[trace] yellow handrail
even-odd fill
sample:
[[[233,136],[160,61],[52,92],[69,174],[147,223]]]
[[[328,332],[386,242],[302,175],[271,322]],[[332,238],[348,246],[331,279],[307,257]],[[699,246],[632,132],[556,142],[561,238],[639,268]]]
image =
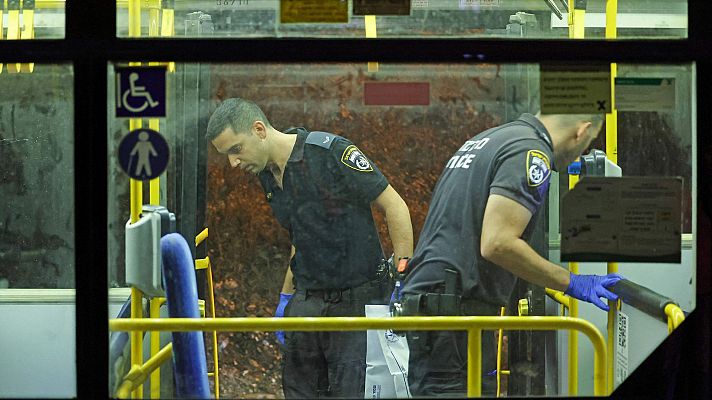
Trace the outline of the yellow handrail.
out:
[[[591,340],[594,350],[594,395],[600,396],[607,395],[606,376],[606,357],[605,342],[601,334],[594,325],[585,320],[568,317],[474,317],[470,316],[458,317],[437,317],[366,318],[362,317],[320,317],[254,318],[207,318],[109,319],[109,330],[120,331],[206,331],[357,331],[370,329],[385,330],[389,329],[406,330],[468,330],[468,397],[475,397],[481,395],[481,357],[475,355],[473,349],[480,349],[481,341],[481,331],[501,329],[514,330],[550,330],[563,329],[581,331]]]
[[[134,365],[129,372],[117,390],[116,395],[117,398],[124,399],[128,398],[131,394],[131,392],[141,387],[142,383],[147,379],[150,374],[156,370],[172,356],[172,343],[168,343],[167,345],[148,360],[142,365]]]
[[[196,247],[200,245],[208,236],[208,228],[206,228],[198,234],[195,239],[195,243]]]
[[[208,304],[210,307],[210,316],[215,319],[216,313],[212,273],[212,269],[209,256],[204,259],[196,260],[196,270],[201,269],[207,269],[207,279],[208,289],[207,287]],[[218,352],[217,332],[213,332],[213,359],[214,371],[207,375],[214,378],[215,399],[219,399],[219,375]],[[208,238],[208,228],[206,228],[198,234],[195,239],[196,248]]]
[[[563,292],[548,288],[544,288],[547,295],[560,304],[566,308],[570,308],[570,303],[572,299],[572,298],[564,294]]]
[[[668,332],[670,333],[680,325],[684,321],[685,317],[683,312],[680,307],[673,303],[670,303],[665,306],[664,311],[668,318]]]

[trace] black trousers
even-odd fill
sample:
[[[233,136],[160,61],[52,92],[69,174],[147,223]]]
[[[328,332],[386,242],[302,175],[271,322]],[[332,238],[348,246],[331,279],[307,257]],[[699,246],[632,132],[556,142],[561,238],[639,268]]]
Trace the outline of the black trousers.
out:
[[[411,392],[414,397],[467,397],[467,331],[407,331],[408,346],[410,351],[408,381]],[[482,396],[496,396],[496,366],[497,344],[494,331],[482,331]],[[468,312],[467,315],[498,315],[494,306],[482,305],[480,312]]]
[[[283,352],[283,388],[285,397],[289,399],[298,398],[363,398],[365,381],[366,331],[318,332],[286,331]],[[285,309],[285,317],[332,317],[365,316],[365,301],[347,293],[338,299],[326,296],[321,292],[313,292],[297,290]]]

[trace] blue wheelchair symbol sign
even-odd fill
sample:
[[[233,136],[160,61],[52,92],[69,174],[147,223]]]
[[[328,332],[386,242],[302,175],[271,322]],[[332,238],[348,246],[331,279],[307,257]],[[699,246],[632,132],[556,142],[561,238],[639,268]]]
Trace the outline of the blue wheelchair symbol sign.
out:
[[[165,117],[166,113],[165,98],[166,100],[166,67],[116,67],[116,117]]]
[[[168,164],[169,156],[169,148],[167,142],[157,131],[149,129],[136,129],[125,136],[120,143],[118,155],[121,168],[132,178],[138,180],[151,180],[161,175],[165,170]]]

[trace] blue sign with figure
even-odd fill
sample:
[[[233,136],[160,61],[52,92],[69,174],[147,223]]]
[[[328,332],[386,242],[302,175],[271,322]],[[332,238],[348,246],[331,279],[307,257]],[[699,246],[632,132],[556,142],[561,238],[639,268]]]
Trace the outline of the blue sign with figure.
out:
[[[157,131],[150,129],[137,129],[132,131],[123,138],[119,146],[118,158],[122,169],[132,178],[138,180],[150,180],[156,178],[162,174],[167,167],[169,158],[169,148],[167,142]]]
[[[115,71],[116,89],[116,117],[166,117],[166,66],[157,67],[116,67]]]

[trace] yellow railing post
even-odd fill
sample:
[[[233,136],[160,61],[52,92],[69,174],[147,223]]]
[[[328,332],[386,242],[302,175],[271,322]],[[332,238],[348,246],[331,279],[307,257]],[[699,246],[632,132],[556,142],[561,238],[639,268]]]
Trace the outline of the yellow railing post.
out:
[[[468,374],[467,393],[468,397],[481,397],[482,362],[481,358],[482,338],[482,329],[468,329]]]

